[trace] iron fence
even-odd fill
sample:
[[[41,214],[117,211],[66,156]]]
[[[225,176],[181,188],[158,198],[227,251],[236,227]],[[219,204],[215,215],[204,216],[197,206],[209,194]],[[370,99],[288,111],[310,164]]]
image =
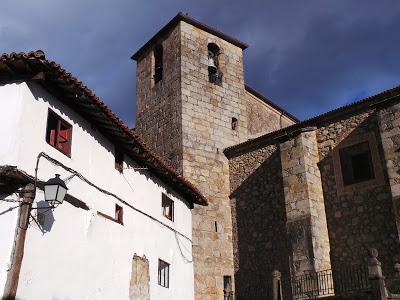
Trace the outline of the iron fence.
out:
[[[347,265],[345,266],[335,267],[333,275],[334,282],[335,294],[339,296],[343,295],[344,296],[353,293],[358,293],[366,292],[370,290],[370,283],[368,277],[368,270],[366,266],[358,265]]]
[[[261,284],[257,284],[250,286],[245,287],[247,288],[241,289],[235,293],[234,298],[228,298],[228,300],[272,300],[272,284],[269,282],[265,282]]]
[[[278,289],[278,299],[289,300],[316,299],[327,298],[335,296],[335,299],[368,299],[370,291],[370,282],[368,278],[368,268],[360,265],[347,265],[338,267],[333,272],[331,269],[317,272],[310,272],[310,273],[294,277],[287,276],[282,278],[279,282]],[[226,300],[271,300],[273,292],[272,283],[268,281],[258,285],[254,284],[238,291],[231,297],[227,297]]]
[[[307,274],[302,275],[291,278],[289,284],[284,279],[282,283],[283,293],[284,299],[314,299],[319,297],[333,295],[334,293],[334,286],[333,279],[332,270],[323,270],[325,271],[314,272]]]

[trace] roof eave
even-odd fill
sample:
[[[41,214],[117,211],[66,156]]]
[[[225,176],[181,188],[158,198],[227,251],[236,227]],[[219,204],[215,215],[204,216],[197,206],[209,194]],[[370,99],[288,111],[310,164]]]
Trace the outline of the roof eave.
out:
[[[389,102],[400,101],[400,85],[380,93],[355,102],[332,110],[322,114],[284,128],[262,135],[258,137],[233,146],[224,149],[223,152],[228,159],[247,149],[255,148],[265,144],[273,140],[284,139],[285,137],[289,137],[303,129],[315,126],[320,126],[323,124],[342,117],[346,115],[353,115],[358,112],[361,111],[374,108],[378,106],[383,106]]]
[[[228,35],[223,33],[216,29],[198,21],[190,17],[186,13],[180,12],[161,29],[147,42],[135,53],[130,57],[137,62],[147,50],[151,48],[152,45],[156,43],[165,35],[172,30],[181,20],[218,37],[244,50],[244,49],[248,48],[248,45]]]
[[[62,95],[58,98],[73,109],[78,109],[78,113],[85,116],[90,114],[89,118],[101,129],[100,133],[113,137],[111,140],[118,143],[124,142],[126,147],[131,149],[131,154],[133,159],[146,165],[158,177],[164,182],[169,185],[188,201],[192,203],[203,205],[207,205],[207,200],[196,187],[170,167],[154,153],[148,149],[144,142],[120,119],[88,88],[81,82],[54,62],[46,60],[44,52],[39,50],[39,51],[4,54],[0,55],[0,73],[4,71],[5,75],[0,74],[0,83],[6,83],[17,80],[30,81],[28,78],[34,78],[38,73],[43,72],[41,79],[38,83],[50,92],[57,96]],[[8,68],[16,62],[20,68],[12,70]],[[27,64],[23,70],[21,63]],[[100,118],[103,124],[95,120]],[[136,149],[137,154],[134,153]]]

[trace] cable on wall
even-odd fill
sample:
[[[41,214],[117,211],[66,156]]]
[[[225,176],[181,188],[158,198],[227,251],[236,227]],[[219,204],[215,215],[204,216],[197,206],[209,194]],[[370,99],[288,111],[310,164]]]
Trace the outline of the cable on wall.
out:
[[[79,172],[67,166],[43,152],[40,152],[37,157],[35,172],[35,188],[37,183],[37,178],[38,168],[39,162],[42,157],[44,158],[54,165],[58,166],[62,168],[73,175],[77,177],[86,183],[99,191],[104,194],[112,197],[116,199],[125,205],[129,207],[135,211],[145,216],[155,222],[167,228],[177,234],[183,237],[192,243],[191,239],[170,226],[162,222],[154,217],[139,209],[133,206],[118,196],[108,191],[101,188],[90,181]],[[73,176],[68,177],[71,179]]]

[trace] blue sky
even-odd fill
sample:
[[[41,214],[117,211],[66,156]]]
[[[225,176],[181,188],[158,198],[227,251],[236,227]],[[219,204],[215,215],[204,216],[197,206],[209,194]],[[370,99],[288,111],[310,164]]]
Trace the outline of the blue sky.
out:
[[[400,85],[400,0],[354,0],[350,1],[332,0],[281,1],[271,0],[220,0],[216,1],[172,0],[147,1],[137,0],[94,1],[78,0],[61,1],[51,0],[3,0],[0,12],[0,52],[25,51],[40,49],[45,51],[48,59],[54,60],[86,84],[124,120],[130,125],[134,126],[135,104],[135,63],[129,57],[180,10],[186,12],[191,16],[250,45],[244,52],[245,80],[249,85],[302,120],[353,101],[395,86]]]

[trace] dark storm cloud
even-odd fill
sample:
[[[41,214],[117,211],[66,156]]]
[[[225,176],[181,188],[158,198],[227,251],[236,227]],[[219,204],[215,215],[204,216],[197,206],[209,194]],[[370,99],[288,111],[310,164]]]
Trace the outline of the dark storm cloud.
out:
[[[250,85],[302,119],[399,84],[400,72],[400,40],[398,32],[400,25],[400,4],[397,0],[369,1],[271,1],[231,1],[194,1],[173,0],[165,1],[104,1],[77,1],[32,0],[12,1],[7,0],[0,11],[0,52],[23,51],[43,49],[49,58],[57,61],[91,88],[129,124],[134,124],[135,78],[135,63],[128,58],[179,11],[186,11],[193,17],[250,44],[249,49],[245,50],[245,78]]]

